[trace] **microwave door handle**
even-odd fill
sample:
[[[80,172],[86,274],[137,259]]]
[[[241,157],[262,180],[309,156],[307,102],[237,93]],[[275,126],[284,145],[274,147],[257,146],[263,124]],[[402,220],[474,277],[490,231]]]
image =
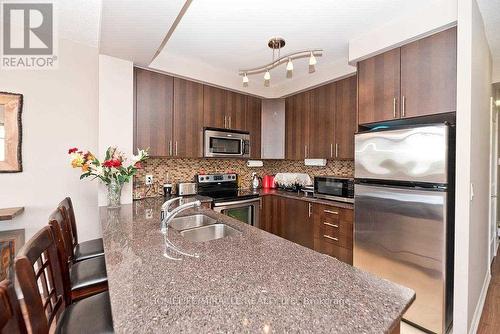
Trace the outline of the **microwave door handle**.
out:
[[[245,141],[242,139],[240,139],[241,143],[241,151],[240,155],[243,156],[245,155]]]

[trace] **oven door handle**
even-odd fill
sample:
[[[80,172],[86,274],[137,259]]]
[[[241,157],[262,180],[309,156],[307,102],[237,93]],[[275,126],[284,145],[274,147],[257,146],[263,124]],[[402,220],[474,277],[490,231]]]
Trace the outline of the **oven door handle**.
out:
[[[219,207],[232,205],[247,204],[247,203],[260,202],[260,197],[258,198],[247,199],[245,200],[240,200],[228,202],[215,203],[214,206],[215,207]]]

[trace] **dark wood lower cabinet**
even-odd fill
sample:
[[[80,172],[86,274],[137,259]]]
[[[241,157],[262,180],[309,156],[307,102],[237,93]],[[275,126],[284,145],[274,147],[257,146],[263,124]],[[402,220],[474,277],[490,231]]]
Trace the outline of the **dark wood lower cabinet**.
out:
[[[314,248],[313,235],[313,227],[311,218],[312,214],[312,204],[302,200],[286,199],[285,212],[285,220],[283,225],[284,235],[283,237],[298,244],[312,249]]]
[[[283,228],[285,219],[284,215],[285,213],[285,199],[281,197],[277,196],[262,196],[262,205],[260,223],[260,228],[270,233],[283,237],[284,235]]]
[[[260,224],[260,228],[266,231],[274,234],[301,245],[336,258],[339,260],[352,265],[353,261],[353,210],[341,208],[329,205],[325,205],[313,203],[299,199],[293,199],[272,195],[268,195],[262,197],[262,206]]]
[[[353,210],[340,208],[328,205],[314,204],[313,216],[314,218],[314,249],[319,252],[327,254],[352,265],[353,243]]]

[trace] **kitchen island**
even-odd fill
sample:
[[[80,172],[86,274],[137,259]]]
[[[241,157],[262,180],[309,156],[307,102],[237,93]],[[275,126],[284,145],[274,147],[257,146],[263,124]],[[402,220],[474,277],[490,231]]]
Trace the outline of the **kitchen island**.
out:
[[[125,205],[118,209],[99,208],[102,228],[114,327],[116,333],[159,332],[193,332],[197,333],[240,332],[398,333],[401,316],[416,297],[412,290],[381,279],[324,255],[205,208],[187,210],[185,214],[202,213],[241,231],[241,235],[227,237],[206,242],[192,242],[182,237],[179,232],[169,229],[168,240],[186,252],[199,254],[199,258],[173,255],[165,246],[165,237],[160,231],[159,215],[162,198],[152,198]]]

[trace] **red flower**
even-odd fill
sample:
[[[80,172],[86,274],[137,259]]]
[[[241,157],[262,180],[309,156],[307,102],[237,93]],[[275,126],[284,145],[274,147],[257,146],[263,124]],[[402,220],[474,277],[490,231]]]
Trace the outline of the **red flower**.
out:
[[[122,162],[118,159],[109,159],[111,160],[106,160],[103,164],[104,167],[106,167],[113,168],[111,167],[117,168],[121,166],[122,164]]]
[[[135,168],[140,169],[143,167],[141,163],[140,162],[136,162],[134,166]]]
[[[76,148],[71,148],[68,150],[68,154],[71,154],[76,152],[79,150]]]

